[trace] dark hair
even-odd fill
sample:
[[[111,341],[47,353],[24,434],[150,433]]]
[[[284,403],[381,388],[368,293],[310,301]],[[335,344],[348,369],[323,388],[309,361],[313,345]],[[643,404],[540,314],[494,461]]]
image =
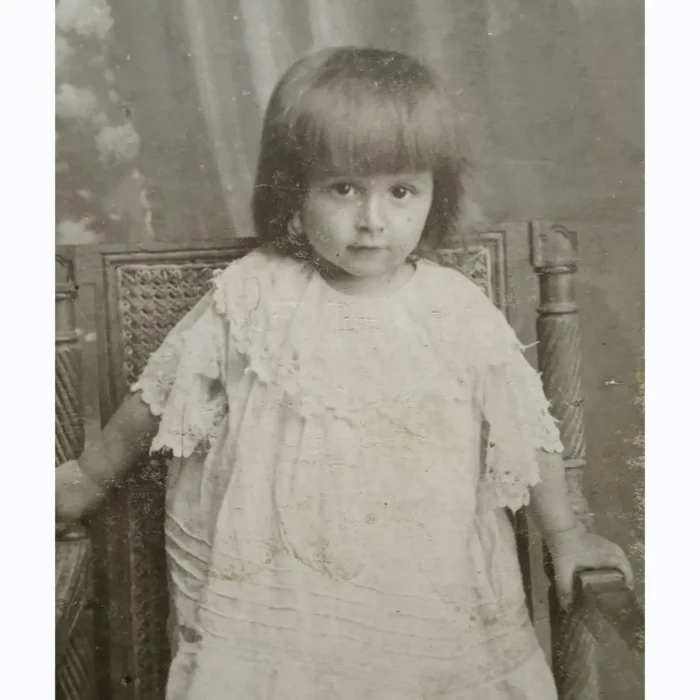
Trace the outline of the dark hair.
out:
[[[459,212],[465,159],[457,138],[452,105],[432,70],[417,60],[402,53],[369,48],[343,47],[322,50],[296,61],[278,82],[265,113],[258,166],[252,203],[254,223],[261,239],[293,254],[301,254],[300,245],[289,240],[288,223],[301,206],[307,191],[311,172],[321,170],[358,175],[430,170],[433,174],[434,187],[433,199],[420,246],[433,246],[454,227]]]

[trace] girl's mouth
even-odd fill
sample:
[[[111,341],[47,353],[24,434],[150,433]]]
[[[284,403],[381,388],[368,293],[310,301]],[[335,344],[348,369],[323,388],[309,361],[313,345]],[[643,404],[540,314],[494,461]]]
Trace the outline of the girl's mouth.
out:
[[[356,245],[352,245],[347,247],[354,252],[358,252],[362,253],[367,252],[377,252],[383,250],[383,246],[376,246]]]

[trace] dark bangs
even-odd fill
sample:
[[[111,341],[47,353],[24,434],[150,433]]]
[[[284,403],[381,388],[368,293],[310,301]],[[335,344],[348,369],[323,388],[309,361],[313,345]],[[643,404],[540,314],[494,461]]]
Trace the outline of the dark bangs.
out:
[[[455,153],[455,144],[446,106],[430,88],[413,73],[404,76],[390,73],[386,69],[381,72],[344,75],[341,71],[334,79],[312,91],[300,102],[298,111],[290,113],[291,134],[300,162],[306,172],[326,171],[358,176],[415,171],[433,171],[449,164]]]
[[[403,54],[372,49],[342,48],[322,51],[295,64],[279,83],[266,113],[253,206],[258,233],[268,240],[286,236],[286,224],[300,206],[311,179],[341,175],[356,176],[431,171],[434,178],[433,206],[426,225],[433,235],[446,233],[457,216],[464,163],[450,102],[431,70],[416,60]]]

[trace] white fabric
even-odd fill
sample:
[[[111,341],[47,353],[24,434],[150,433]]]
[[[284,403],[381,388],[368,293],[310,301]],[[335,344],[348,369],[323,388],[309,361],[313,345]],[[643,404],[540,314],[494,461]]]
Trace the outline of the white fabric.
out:
[[[153,448],[169,447],[175,455],[169,477],[166,530],[176,634],[168,700],[282,700],[297,698],[326,700],[555,699],[551,677],[527,616],[512,530],[502,507],[520,508],[538,477],[536,450],[562,450],[536,371],[528,365],[506,320],[474,285],[458,273],[420,261],[406,286],[385,296],[348,296],[331,289],[310,265],[261,249],[234,263],[216,279],[215,289],[181,322],[153,357],[136,386],[162,420]]]

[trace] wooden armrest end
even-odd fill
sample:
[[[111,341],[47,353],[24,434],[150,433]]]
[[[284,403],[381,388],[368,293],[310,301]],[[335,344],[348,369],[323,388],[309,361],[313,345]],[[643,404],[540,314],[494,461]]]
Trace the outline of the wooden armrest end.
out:
[[[574,609],[578,608],[584,612],[589,628],[595,637],[599,639],[604,627],[613,627],[629,648],[642,654],[644,653],[644,633],[645,621],[644,614],[633,592],[627,585],[622,573],[614,569],[599,569],[579,572],[576,577],[574,596]]]

